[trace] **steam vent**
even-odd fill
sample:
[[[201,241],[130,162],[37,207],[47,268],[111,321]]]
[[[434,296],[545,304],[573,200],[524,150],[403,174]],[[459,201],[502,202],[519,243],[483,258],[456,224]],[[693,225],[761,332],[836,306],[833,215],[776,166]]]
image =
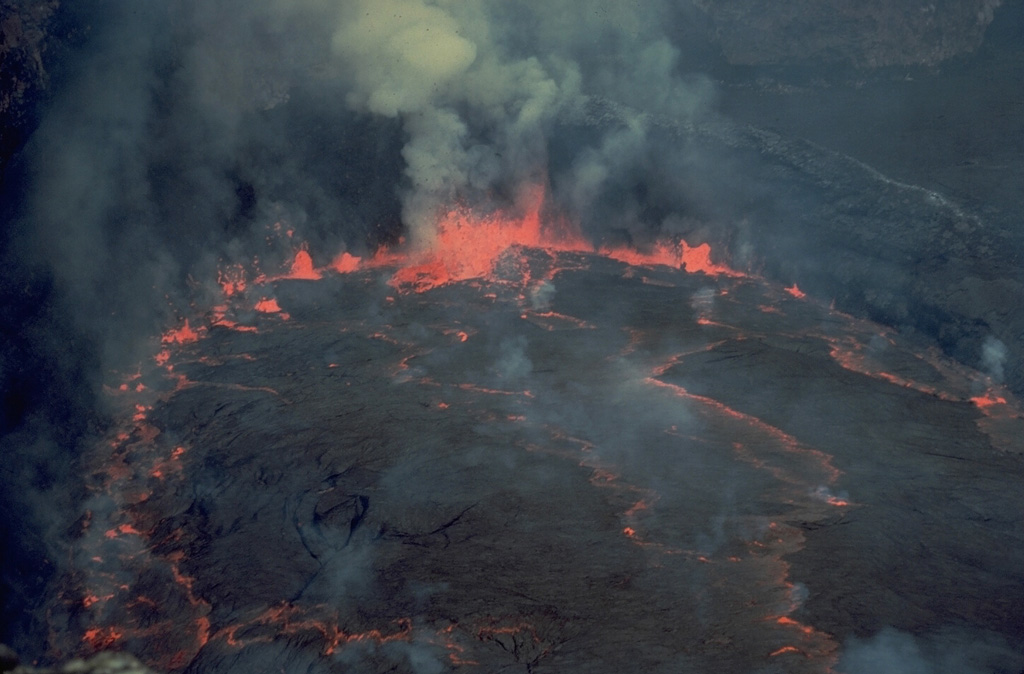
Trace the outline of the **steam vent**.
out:
[[[1024,4],[996,0],[850,1],[291,0],[0,0],[0,329],[0,552],[0,672],[696,674],[1019,674],[1024,671],[1024,250],[1020,203],[1024,174]]]

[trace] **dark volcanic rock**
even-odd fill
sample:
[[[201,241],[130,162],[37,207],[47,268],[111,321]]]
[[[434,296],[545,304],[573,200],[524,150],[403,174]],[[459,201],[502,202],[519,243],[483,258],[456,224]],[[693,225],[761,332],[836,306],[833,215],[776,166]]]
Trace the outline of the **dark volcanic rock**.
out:
[[[79,540],[82,585],[65,593],[87,607],[54,628],[70,643],[110,640],[145,654],[151,664],[198,673],[248,670],[361,671],[758,671],[821,672],[834,665],[846,639],[894,627],[911,642],[956,627],[990,643],[1021,640],[1022,526],[1020,410],[1006,405],[1011,434],[992,433],[981,408],[969,400],[986,379],[871,323],[856,320],[760,280],[628,266],[596,256],[513,250],[505,255],[498,279],[454,284],[419,294],[397,293],[370,272],[312,282],[283,280],[272,289],[286,314],[261,317],[245,331],[212,326],[200,341],[175,348],[162,368],[141,374],[147,388],[121,395],[126,406],[143,405],[132,430],[99,448],[90,461],[96,493],[92,519]],[[533,308],[528,278],[547,278],[546,307]],[[1005,668],[1021,665],[1013,650],[1001,645],[986,652]]]
[[[1010,505],[1004,495],[984,487],[1019,469],[1019,457],[989,452],[987,438],[977,432],[974,406],[956,401],[939,402],[931,392],[895,387],[845,369],[824,355],[767,340],[756,351],[730,343],[693,357],[665,374],[669,380],[681,382],[690,392],[714,398],[781,428],[836,458],[835,465],[844,472],[843,484],[858,485],[851,498],[860,504],[832,521],[796,524],[810,531],[805,549],[790,556],[795,577],[807,579],[812,591],[806,609],[819,617],[813,623],[834,634],[873,634],[887,626],[918,633],[946,625],[987,623],[999,632],[1014,632],[1021,625],[1015,607],[1024,602],[1024,575],[1018,553],[1022,521],[1015,513],[1024,504]],[[737,382],[774,382],[771,398],[754,386],[741,386]],[[851,597],[850,587],[880,586],[884,601],[870,591]],[[992,591],[978,593],[972,579],[983,578]],[[918,365],[914,377],[938,380]],[[850,397],[845,393],[865,386],[876,390]],[[819,585],[811,580],[831,577],[844,581]]]
[[[732,64],[805,64],[813,62],[841,62],[863,67],[899,65],[930,65],[977,48],[1001,0],[941,0],[931,3],[885,0],[858,2],[803,0],[779,3],[768,0],[696,0],[696,4],[710,16],[726,59]]]
[[[1024,276],[1020,238],[1007,211],[984,216],[937,191],[888,177],[860,160],[802,139],[789,138],[754,126],[707,124],[685,132],[670,128],[662,129],[663,144],[686,148],[681,154],[716,158],[714,169],[697,171],[688,163],[669,160],[660,168],[675,175],[676,191],[659,194],[679,212],[692,214],[697,222],[714,222],[683,233],[710,240],[729,252],[728,257],[785,283],[794,281],[817,298],[833,300],[838,308],[937,341],[946,353],[973,367],[986,368],[986,343],[1006,352],[993,372],[1018,393],[1024,392],[1024,315],[1013,309],[1024,300]]]
[[[21,2],[17,0],[0,0],[0,169],[31,131],[30,114],[42,90],[47,86],[48,77],[43,56],[48,38],[47,23],[60,4],[58,0],[38,0],[31,2]]]

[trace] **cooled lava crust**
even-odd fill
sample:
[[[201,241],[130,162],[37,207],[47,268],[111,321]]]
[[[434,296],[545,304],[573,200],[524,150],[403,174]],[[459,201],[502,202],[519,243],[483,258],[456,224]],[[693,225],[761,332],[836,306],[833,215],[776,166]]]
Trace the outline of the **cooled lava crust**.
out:
[[[92,495],[77,540],[78,573],[69,575],[50,614],[56,652],[128,648],[156,668],[199,673],[250,671],[369,672],[830,672],[845,640],[891,627],[921,635],[962,627],[1016,641],[1023,639],[1024,571],[1021,419],[1014,399],[975,373],[868,321],[854,319],[789,288],[720,267],[697,271],[610,259],[607,255],[512,246],[498,257],[487,277],[423,286],[387,267],[325,271],[251,285],[205,319],[167,333],[154,361],[110,386],[108,395],[126,422],[87,459]]]

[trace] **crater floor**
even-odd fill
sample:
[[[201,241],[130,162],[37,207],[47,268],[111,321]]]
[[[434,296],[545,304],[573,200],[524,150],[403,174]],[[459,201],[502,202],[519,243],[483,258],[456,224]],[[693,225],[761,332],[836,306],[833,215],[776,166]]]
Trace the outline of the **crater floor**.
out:
[[[834,672],[848,645],[891,627],[909,639],[933,639],[952,630],[994,646],[983,655],[1002,668],[1022,665],[1006,644],[1023,639],[1024,571],[1021,414],[1012,396],[933,350],[756,277],[630,265],[600,256],[513,247],[502,256],[490,278],[412,292],[391,286],[383,269],[266,283],[261,313],[239,300],[214,324],[170,334],[154,364],[110,387],[111,404],[124,408],[125,423],[89,458],[91,497],[77,540],[77,568],[49,613],[57,651],[127,647],[157,669],[189,671],[536,672]]]

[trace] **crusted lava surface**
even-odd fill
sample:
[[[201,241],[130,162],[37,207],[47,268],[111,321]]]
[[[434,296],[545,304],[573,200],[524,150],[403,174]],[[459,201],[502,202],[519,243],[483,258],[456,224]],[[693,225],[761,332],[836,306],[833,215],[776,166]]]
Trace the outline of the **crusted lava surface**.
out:
[[[386,268],[266,281],[261,311],[237,305],[232,316],[169,332],[154,363],[110,386],[111,405],[123,407],[125,424],[87,460],[93,494],[76,541],[77,568],[51,612],[55,649],[70,652],[110,647],[130,649],[157,669],[190,671],[532,672],[831,671],[846,640],[890,627],[921,635],[962,627],[1020,642],[1024,585],[1022,420],[1014,398],[981,376],[889,331],[754,276],[629,264],[596,254],[511,247],[488,276],[415,291],[395,283]]]

